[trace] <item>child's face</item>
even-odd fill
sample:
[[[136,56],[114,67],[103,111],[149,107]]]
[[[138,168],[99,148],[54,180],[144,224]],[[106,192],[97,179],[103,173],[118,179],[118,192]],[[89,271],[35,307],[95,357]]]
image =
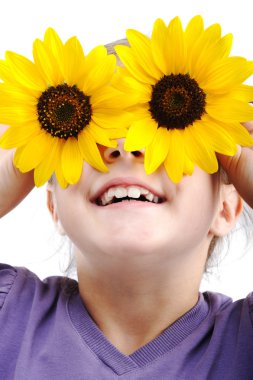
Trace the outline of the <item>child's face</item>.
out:
[[[108,173],[100,173],[85,163],[80,181],[75,185],[70,185],[64,190],[56,185],[55,194],[57,213],[66,233],[81,252],[98,252],[118,256],[183,253],[193,250],[207,250],[212,236],[211,229],[216,215],[219,196],[219,189],[218,180],[216,175],[211,176],[197,168],[192,176],[185,176],[179,184],[173,183],[168,177],[163,167],[150,175],[145,174],[143,162],[143,152],[136,155],[124,151],[122,147],[123,142],[120,140],[119,153],[115,153],[113,149],[107,149],[102,152],[110,170]],[[105,192],[119,187],[124,188],[123,193],[131,186],[139,188],[142,193],[149,192],[159,198],[159,203],[135,200],[109,204],[104,206],[96,204],[101,202],[101,198],[106,199]],[[134,189],[132,191],[138,195],[138,190]]]

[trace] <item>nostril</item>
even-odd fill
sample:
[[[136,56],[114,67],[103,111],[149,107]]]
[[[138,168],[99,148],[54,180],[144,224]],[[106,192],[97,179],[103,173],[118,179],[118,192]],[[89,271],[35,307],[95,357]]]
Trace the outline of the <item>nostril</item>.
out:
[[[143,152],[141,151],[132,151],[131,154],[135,157],[142,157],[143,156]]]
[[[119,150],[115,150],[111,152],[109,156],[111,158],[117,158],[121,155]]]
[[[129,151],[124,150],[123,146],[124,145],[120,144],[118,146],[114,148],[101,146],[99,148],[101,154],[106,163],[113,163],[118,160],[122,158],[126,158],[130,159],[131,157],[137,159],[137,160],[142,162],[144,158],[145,150],[143,149],[138,150],[129,152]]]

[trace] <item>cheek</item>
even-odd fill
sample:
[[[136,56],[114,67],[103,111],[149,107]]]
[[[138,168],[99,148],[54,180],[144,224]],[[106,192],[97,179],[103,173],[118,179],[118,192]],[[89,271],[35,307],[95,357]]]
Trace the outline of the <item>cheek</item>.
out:
[[[77,184],[73,185],[69,185],[66,189],[62,189],[57,182],[55,189],[55,199],[58,216],[62,224],[66,230],[70,230],[74,227],[78,226],[78,222],[80,219],[82,220],[85,213],[85,208],[86,202],[89,198],[89,190],[88,190],[91,186],[92,181],[96,178],[97,171],[84,161],[82,172],[80,179]]]
[[[58,217],[62,225],[65,232],[70,238],[72,241],[72,236],[73,236],[76,229],[77,231],[81,221],[82,221],[80,217],[81,209],[83,209],[83,197],[82,197],[70,187],[66,188],[68,189],[63,190],[59,188],[57,189],[55,197],[56,201],[56,205]],[[84,211],[82,211],[82,212],[84,216]]]
[[[187,177],[183,183],[178,186],[178,191],[176,195],[177,200],[176,205],[177,209],[174,213],[182,213],[184,217],[186,232],[208,231],[216,214],[219,201],[219,193],[218,182],[215,176],[208,175],[203,172],[198,172],[195,177]]]

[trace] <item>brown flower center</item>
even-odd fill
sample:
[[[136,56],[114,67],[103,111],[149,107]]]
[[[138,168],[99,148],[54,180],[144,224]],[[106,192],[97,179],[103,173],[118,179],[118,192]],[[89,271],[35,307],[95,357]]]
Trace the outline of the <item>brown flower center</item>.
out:
[[[163,127],[168,129],[183,129],[190,125],[192,125],[195,120],[200,120],[205,111],[205,103],[206,95],[203,90],[199,87],[198,83],[187,74],[171,74],[163,77],[153,86],[151,101],[149,103],[150,107],[149,110],[154,120],[158,123],[158,127]]]
[[[92,110],[90,102],[90,97],[86,95],[75,86],[70,86],[66,84],[62,84],[55,87],[51,86],[45,91],[42,94],[38,100],[37,109],[38,115],[38,119],[42,128],[55,137],[66,139],[70,137],[77,137],[79,133],[91,121]]]

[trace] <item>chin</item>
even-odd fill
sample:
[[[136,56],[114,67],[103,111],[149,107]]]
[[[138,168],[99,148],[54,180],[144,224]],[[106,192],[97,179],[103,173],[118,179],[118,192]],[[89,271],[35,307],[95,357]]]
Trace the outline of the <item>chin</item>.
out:
[[[162,250],[163,244],[159,238],[159,242],[156,237],[152,236],[152,234],[145,234],[138,232],[134,232],[136,233],[130,235],[122,233],[121,236],[112,236],[103,246],[103,250],[109,254],[114,256],[121,257],[134,257],[154,255],[157,251]]]

